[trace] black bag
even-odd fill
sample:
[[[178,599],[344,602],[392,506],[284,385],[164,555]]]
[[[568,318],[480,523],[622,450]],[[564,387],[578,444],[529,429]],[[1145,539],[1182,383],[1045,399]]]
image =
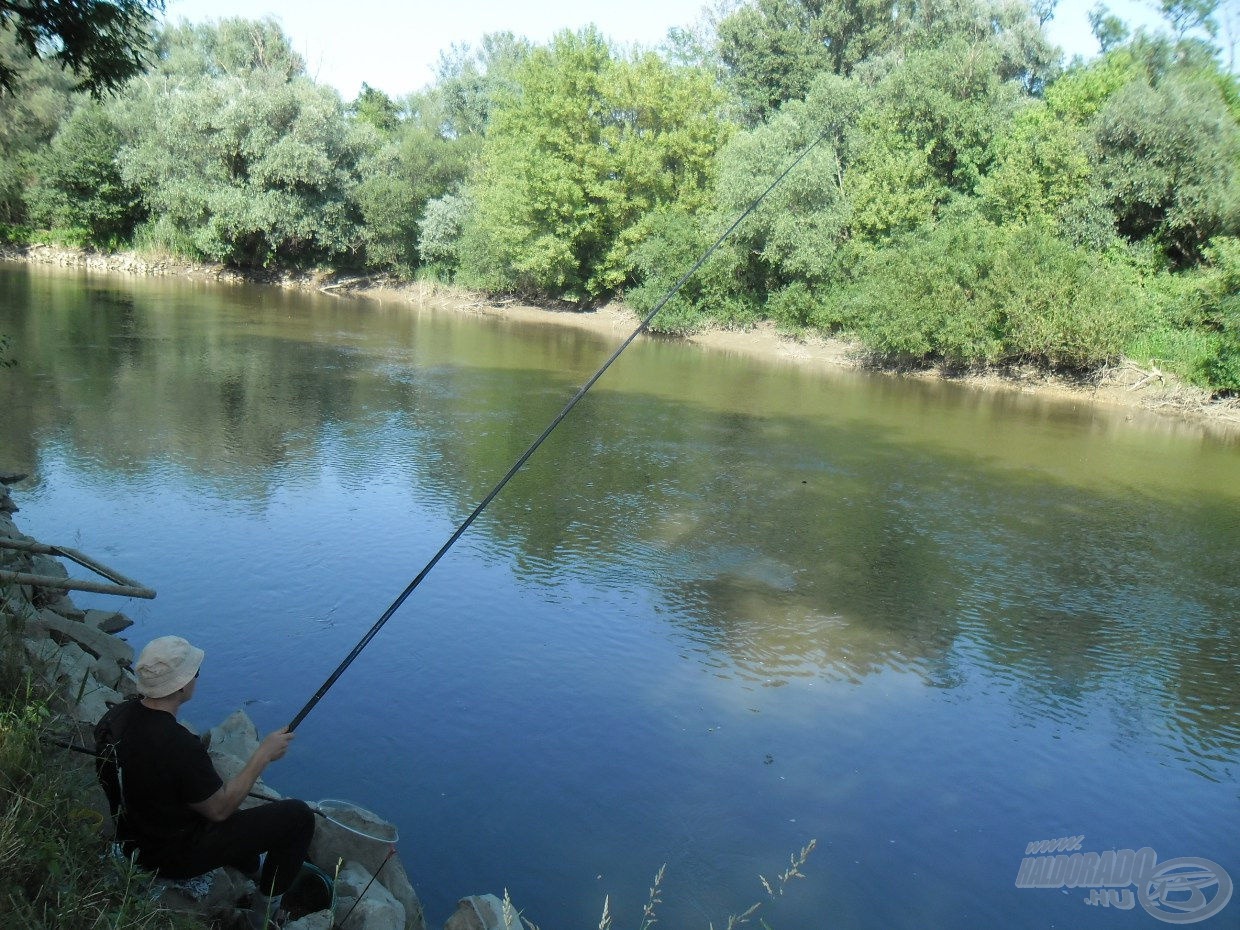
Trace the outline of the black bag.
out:
[[[123,804],[123,776],[118,761],[116,748],[122,736],[138,697],[132,697],[110,707],[94,728],[96,752],[95,766],[97,778],[108,800],[111,815],[115,824]]]

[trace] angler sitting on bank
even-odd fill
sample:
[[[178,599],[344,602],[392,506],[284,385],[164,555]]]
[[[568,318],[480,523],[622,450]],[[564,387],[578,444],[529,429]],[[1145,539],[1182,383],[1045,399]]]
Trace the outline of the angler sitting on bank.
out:
[[[260,894],[254,905],[257,925],[279,907],[279,900],[297,876],[314,832],[314,815],[302,800],[285,799],[240,811],[239,806],[269,763],[284,756],[294,736],[287,728],[267,735],[239,773],[225,784],[215,770],[203,743],[176,721],[179,708],[193,697],[205,652],[179,636],[157,637],[144,648],[134,666],[141,698],[128,700],[110,709],[96,727],[97,770],[112,810],[118,841],[137,864],[171,880],[188,879],[226,865],[258,878]],[[266,853],[260,873],[259,853]]]

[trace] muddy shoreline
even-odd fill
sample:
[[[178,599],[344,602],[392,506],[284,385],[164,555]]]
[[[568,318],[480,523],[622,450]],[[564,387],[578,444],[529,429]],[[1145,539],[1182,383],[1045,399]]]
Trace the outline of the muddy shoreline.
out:
[[[1207,391],[1181,383],[1171,374],[1125,361],[1082,378],[1047,373],[1032,366],[962,371],[939,368],[899,369],[873,364],[859,345],[845,340],[812,336],[795,338],[779,333],[773,325],[765,323],[746,331],[711,329],[682,338],[704,350],[742,355],[773,363],[798,365],[816,369],[868,370],[888,376],[959,383],[975,390],[1014,392],[1154,415],[1220,438],[1240,441],[1240,398],[1214,399]],[[103,253],[44,245],[0,247],[0,258],[97,272],[155,276],[173,276],[231,284],[262,284],[325,294],[342,299],[358,298],[390,304],[439,307],[464,312],[544,324],[575,326],[623,339],[639,322],[635,313],[619,301],[584,309],[567,304],[533,304],[514,299],[494,298],[445,285],[423,282],[396,282],[382,275],[354,276],[325,273],[245,273],[223,266],[131,253]]]

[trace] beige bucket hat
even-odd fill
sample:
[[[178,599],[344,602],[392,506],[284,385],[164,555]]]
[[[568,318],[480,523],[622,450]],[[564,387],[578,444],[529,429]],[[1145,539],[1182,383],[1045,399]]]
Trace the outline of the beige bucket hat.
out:
[[[188,684],[197,674],[206,653],[179,636],[164,636],[151,641],[142,651],[135,665],[135,669],[139,691],[148,698],[161,698],[169,695]]]

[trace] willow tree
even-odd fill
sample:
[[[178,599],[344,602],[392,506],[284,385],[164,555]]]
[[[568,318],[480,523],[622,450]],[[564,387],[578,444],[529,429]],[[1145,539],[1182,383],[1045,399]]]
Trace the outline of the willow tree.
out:
[[[134,139],[119,156],[124,181],[138,188],[153,220],[144,235],[150,241],[218,261],[245,266],[294,265],[348,258],[360,241],[352,193],[357,181],[356,167],[363,141],[353,134],[337,91],[314,83],[304,74],[304,65],[275,23],[228,20],[218,24],[173,30],[165,39],[160,71],[133,91],[127,116]]]

